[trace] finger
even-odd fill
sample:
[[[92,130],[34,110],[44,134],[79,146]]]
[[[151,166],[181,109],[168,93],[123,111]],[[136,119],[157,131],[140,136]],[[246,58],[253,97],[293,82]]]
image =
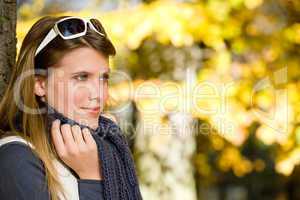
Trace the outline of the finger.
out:
[[[84,146],[85,144],[85,142],[83,138],[81,129],[78,125],[74,125],[73,127],[72,125],[72,133],[75,140],[76,144],[80,146]]]
[[[64,141],[62,135],[60,131],[60,120],[56,119],[52,124],[51,129],[51,134],[54,145],[56,150],[58,154],[60,154],[65,152],[65,148]]]
[[[71,149],[71,151],[75,149],[76,148],[76,144],[72,134],[71,127],[69,124],[63,124],[61,127],[61,131],[64,141],[65,145],[70,152]]]
[[[83,132],[83,137],[85,141],[85,143],[89,146],[95,144],[94,138],[92,136],[88,128],[84,128],[82,132]]]

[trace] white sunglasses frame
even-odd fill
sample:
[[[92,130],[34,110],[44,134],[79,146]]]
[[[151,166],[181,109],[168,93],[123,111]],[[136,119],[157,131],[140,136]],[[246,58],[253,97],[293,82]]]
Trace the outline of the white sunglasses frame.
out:
[[[55,23],[54,27],[50,30],[46,36],[42,41],[38,47],[35,53],[35,56],[48,44],[58,35],[65,40],[77,38],[86,35],[88,24],[90,28],[102,36],[105,37],[105,35],[97,30],[91,22],[90,20],[93,18],[89,18],[73,17],[67,17],[62,19],[61,19]],[[79,19],[85,22],[85,29],[83,32],[68,36],[63,36],[59,30],[57,24],[58,24],[63,21],[67,20],[70,19]]]

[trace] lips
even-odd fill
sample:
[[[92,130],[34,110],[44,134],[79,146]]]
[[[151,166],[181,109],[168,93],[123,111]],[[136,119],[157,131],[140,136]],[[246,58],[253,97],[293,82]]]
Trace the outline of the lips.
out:
[[[95,107],[91,108],[82,108],[88,111],[90,113],[95,114],[99,113],[100,109],[100,107]]]
[[[93,108],[86,108],[90,110],[95,110],[96,111],[100,109],[100,107],[97,107]]]
[[[101,106],[98,106],[94,107],[81,107],[84,109],[91,109],[92,110],[101,108],[99,107]]]

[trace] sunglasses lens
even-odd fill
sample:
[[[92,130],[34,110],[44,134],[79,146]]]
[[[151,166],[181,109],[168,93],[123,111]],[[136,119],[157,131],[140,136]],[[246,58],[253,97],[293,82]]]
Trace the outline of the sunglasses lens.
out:
[[[91,19],[90,21],[95,30],[102,34],[103,34],[102,28],[101,27],[101,23],[96,19]]]
[[[83,20],[79,19],[68,19],[58,23],[57,26],[61,34],[65,37],[76,34],[84,32],[85,28],[85,22]]]
[[[97,31],[101,31],[100,30],[96,21],[98,20],[94,19],[91,19],[90,21],[94,27],[95,27]]]

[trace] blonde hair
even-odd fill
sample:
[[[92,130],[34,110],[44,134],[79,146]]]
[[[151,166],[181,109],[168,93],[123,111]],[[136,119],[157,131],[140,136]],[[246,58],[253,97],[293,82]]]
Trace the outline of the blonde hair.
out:
[[[61,183],[59,182],[58,175],[52,162],[53,157],[58,159],[54,146],[47,136],[47,114],[41,113],[41,101],[38,96],[34,95],[35,74],[30,75],[20,83],[20,93],[17,94],[24,105],[39,112],[35,114],[25,112],[18,106],[19,102],[16,102],[14,98],[14,88],[19,77],[27,71],[39,69],[47,69],[55,64],[67,53],[74,49],[86,46],[95,49],[108,58],[116,53],[114,46],[108,38],[106,33],[103,27],[99,21],[95,19],[92,20],[93,23],[100,32],[104,33],[105,37],[102,36],[93,31],[89,30],[85,36],[70,40],[64,40],[58,36],[52,41],[35,57],[35,52],[39,44],[54,25],[57,20],[68,16],[56,17],[46,16],[37,21],[31,28],[25,37],[22,44],[15,67],[13,68],[11,77],[0,104],[0,138],[8,134],[20,136],[31,143],[35,146],[34,152],[42,161],[45,168],[48,190],[52,200],[59,200],[58,193],[63,192]],[[18,124],[22,131],[19,131],[15,123],[18,112],[21,116],[22,121]]]

